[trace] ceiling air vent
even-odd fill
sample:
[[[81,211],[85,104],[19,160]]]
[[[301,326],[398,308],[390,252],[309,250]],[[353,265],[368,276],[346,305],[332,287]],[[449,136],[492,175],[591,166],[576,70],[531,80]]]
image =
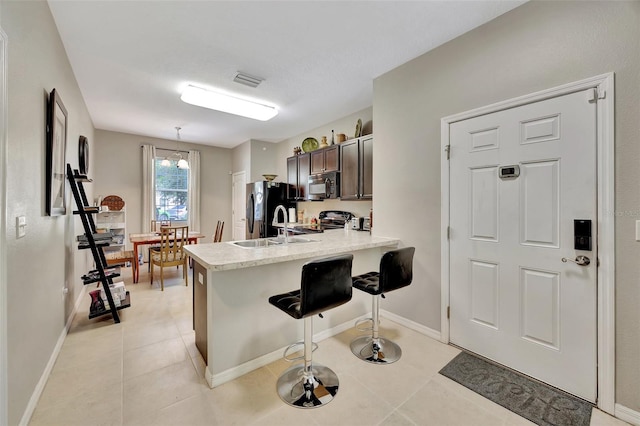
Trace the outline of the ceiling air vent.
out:
[[[235,77],[233,81],[238,83],[252,87],[257,87],[264,79],[246,74],[241,72],[238,72]]]

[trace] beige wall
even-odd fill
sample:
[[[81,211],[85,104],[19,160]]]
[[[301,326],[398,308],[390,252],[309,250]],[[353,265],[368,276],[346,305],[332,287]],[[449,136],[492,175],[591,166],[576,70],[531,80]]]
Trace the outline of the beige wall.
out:
[[[87,251],[76,251],[75,235],[83,232],[81,222],[70,213],[75,208],[69,190],[67,194],[67,216],[51,217],[45,215],[45,116],[47,95],[53,88],[57,89],[68,112],[68,132],[66,160],[77,167],[78,135],[86,135],[92,142],[95,132],[46,2],[4,2],[2,4],[1,25],[8,38],[7,74],[9,114],[8,137],[7,198],[7,228],[8,368],[8,424],[16,424],[20,421],[60,337],[77,298],[81,296],[83,288],[80,277],[88,268]],[[28,232],[24,238],[16,239],[15,216],[26,215]],[[63,287],[68,287],[68,295],[63,295]]]
[[[237,146],[232,149],[232,173],[240,172],[245,170],[246,176],[246,181],[251,182],[250,178],[251,162],[251,141],[249,140]]]
[[[278,167],[278,165],[285,161],[285,160],[278,157],[279,151],[277,145],[269,142],[255,140],[251,140],[251,152],[250,156],[251,162],[251,166],[250,173],[247,174],[247,182],[252,182],[264,180],[262,174],[274,174]],[[285,179],[287,178],[283,176],[278,177]]]
[[[94,194],[104,196],[113,194],[122,197],[125,202],[127,221],[127,233],[143,232],[141,211],[142,199],[142,144],[152,144],[158,148],[175,149],[176,145],[175,140],[158,139],[101,130],[96,130],[95,135],[95,148],[92,155],[96,163],[90,174],[94,180]],[[201,232],[207,235],[205,241],[210,242],[218,219],[231,224],[231,187],[232,151],[228,149],[180,142],[179,149],[184,151],[191,149],[200,151],[201,215]],[[225,226],[223,238],[228,241],[231,237],[231,226]]]
[[[262,174],[273,174],[280,162],[285,160],[278,158],[279,152],[277,149],[277,144],[256,140],[249,140],[239,145],[232,149],[232,169],[233,173],[244,171],[246,174],[246,183],[263,180]]]
[[[416,246],[415,285],[386,299],[385,308],[436,330],[440,329],[440,162],[442,153],[440,142],[440,119],[445,116],[611,71],[615,72],[616,98],[616,339],[616,402],[640,412],[640,308],[640,244],[634,239],[640,201],[639,183],[640,137],[640,2],[530,2],[374,80],[374,114],[375,130],[374,159],[374,188],[375,234],[400,237],[404,244]]]

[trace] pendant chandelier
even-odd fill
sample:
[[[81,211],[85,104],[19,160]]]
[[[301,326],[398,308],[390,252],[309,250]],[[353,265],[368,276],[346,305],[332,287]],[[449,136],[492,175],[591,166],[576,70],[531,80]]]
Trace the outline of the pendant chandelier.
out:
[[[181,169],[189,169],[188,161],[183,158],[182,154],[179,150],[180,131],[181,127],[176,126],[176,150],[168,157],[162,160],[161,166],[167,167],[172,165],[172,160],[177,161],[177,167]]]

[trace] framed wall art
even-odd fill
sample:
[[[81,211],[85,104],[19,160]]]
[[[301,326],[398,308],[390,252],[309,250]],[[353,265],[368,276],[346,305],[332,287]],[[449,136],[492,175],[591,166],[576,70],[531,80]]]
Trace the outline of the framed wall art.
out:
[[[66,214],[65,188],[65,161],[67,130],[67,111],[55,88],[50,94],[47,112],[46,155],[46,210],[48,215],[53,216],[57,216]]]

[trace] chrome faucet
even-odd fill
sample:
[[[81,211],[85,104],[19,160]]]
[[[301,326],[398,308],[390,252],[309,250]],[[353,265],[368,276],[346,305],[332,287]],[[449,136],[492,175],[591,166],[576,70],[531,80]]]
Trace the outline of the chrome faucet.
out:
[[[272,226],[277,226],[281,224],[277,221],[279,211],[282,211],[284,219],[284,222],[282,223],[283,227],[284,236],[285,244],[288,244],[287,222],[287,213],[286,208],[282,205],[278,205],[275,210],[274,215],[273,221],[272,222]],[[279,231],[280,233],[280,228]]]

